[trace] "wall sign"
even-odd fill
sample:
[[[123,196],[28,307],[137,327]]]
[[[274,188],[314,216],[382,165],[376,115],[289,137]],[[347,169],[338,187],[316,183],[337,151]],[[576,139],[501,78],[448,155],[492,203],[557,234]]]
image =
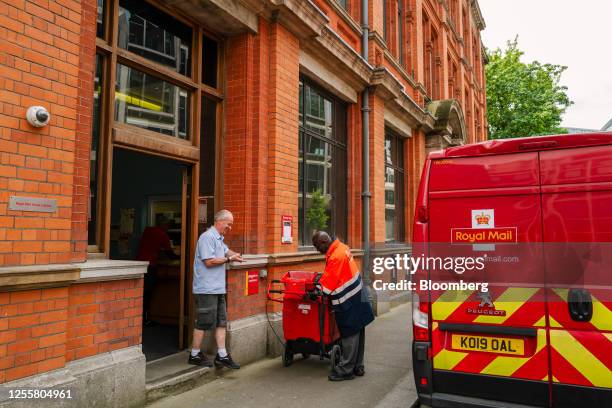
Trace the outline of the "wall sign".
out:
[[[9,210],[21,211],[44,212],[52,213],[57,211],[57,203],[55,199],[51,199],[30,197],[9,196]]]
[[[258,294],[259,290],[259,270],[253,270],[251,271],[245,271],[245,295],[248,296]]]
[[[281,218],[281,224],[282,228],[281,237],[281,243],[284,244],[289,244],[293,242],[292,237],[292,221],[293,217],[288,215],[283,215]]]

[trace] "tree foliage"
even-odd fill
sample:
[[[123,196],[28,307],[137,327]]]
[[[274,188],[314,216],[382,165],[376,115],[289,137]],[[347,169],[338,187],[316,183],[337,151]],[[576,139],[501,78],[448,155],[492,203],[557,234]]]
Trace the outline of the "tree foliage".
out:
[[[327,226],[328,221],[329,217],[326,212],[328,205],[328,201],[318,188],[317,190],[312,193],[310,205],[306,213],[306,221],[308,226],[315,230],[324,230]]]
[[[487,105],[489,128],[489,138],[492,139],[566,133],[565,129],[560,127],[563,114],[572,103],[566,93],[567,87],[560,85],[561,75],[568,67],[551,64],[542,64],[536,60],[527,64],[521,61],[521,57],[524,53],[518,48],[518,38],[513,41],[508,41],[506,50],[497,49],[488,53],[489,63],[485,68],[487,85]]]

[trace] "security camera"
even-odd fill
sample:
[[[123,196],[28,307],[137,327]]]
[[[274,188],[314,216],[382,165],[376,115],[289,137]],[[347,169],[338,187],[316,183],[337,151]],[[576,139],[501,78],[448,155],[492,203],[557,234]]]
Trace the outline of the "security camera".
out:
[[[46,108],[41,106],[32,106],[27,109],[26,116],[28,123],[35,127],[42,127],[48,124],[50,119],[50,115]]]

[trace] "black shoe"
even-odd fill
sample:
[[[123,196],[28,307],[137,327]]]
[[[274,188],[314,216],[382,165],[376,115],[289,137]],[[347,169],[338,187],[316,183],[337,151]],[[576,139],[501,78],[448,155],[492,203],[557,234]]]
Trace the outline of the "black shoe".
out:
[[[195,357],[191,353],[189,354],[188,363],[189,364],[207,367],[212,367],[213,363],[200,351]]]
[[[335,372],[332,372],[328,377],[329,380],[332,381],[339,381],[350,380],[354,379],[354,374],[342,375]]]
[[[359,376],[364,376],[365,372],[365,370],[364,366],[358,366],[354,368],[353,373],[354,375]]]
[[[219,368],[224,366],[228,368],[235,369],[239,369],[240,365],[235,362],[234,362],[229,353],[225,357],[221,357],[217,354],[214,360],[214,362],[215,366]]]

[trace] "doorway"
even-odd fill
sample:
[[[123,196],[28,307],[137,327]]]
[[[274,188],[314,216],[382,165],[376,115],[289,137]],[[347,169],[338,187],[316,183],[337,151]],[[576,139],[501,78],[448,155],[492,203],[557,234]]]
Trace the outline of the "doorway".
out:
[[[113,159],[109,255],[111,259],[138,260],[150,262],[144,281],[143,309],[142,349],[148,362],[180,351],[184,347],[185,323],[185,294],[187,263],[189,249],[190,179],[191,166],[178,161],[115,147],[113,151]]]

